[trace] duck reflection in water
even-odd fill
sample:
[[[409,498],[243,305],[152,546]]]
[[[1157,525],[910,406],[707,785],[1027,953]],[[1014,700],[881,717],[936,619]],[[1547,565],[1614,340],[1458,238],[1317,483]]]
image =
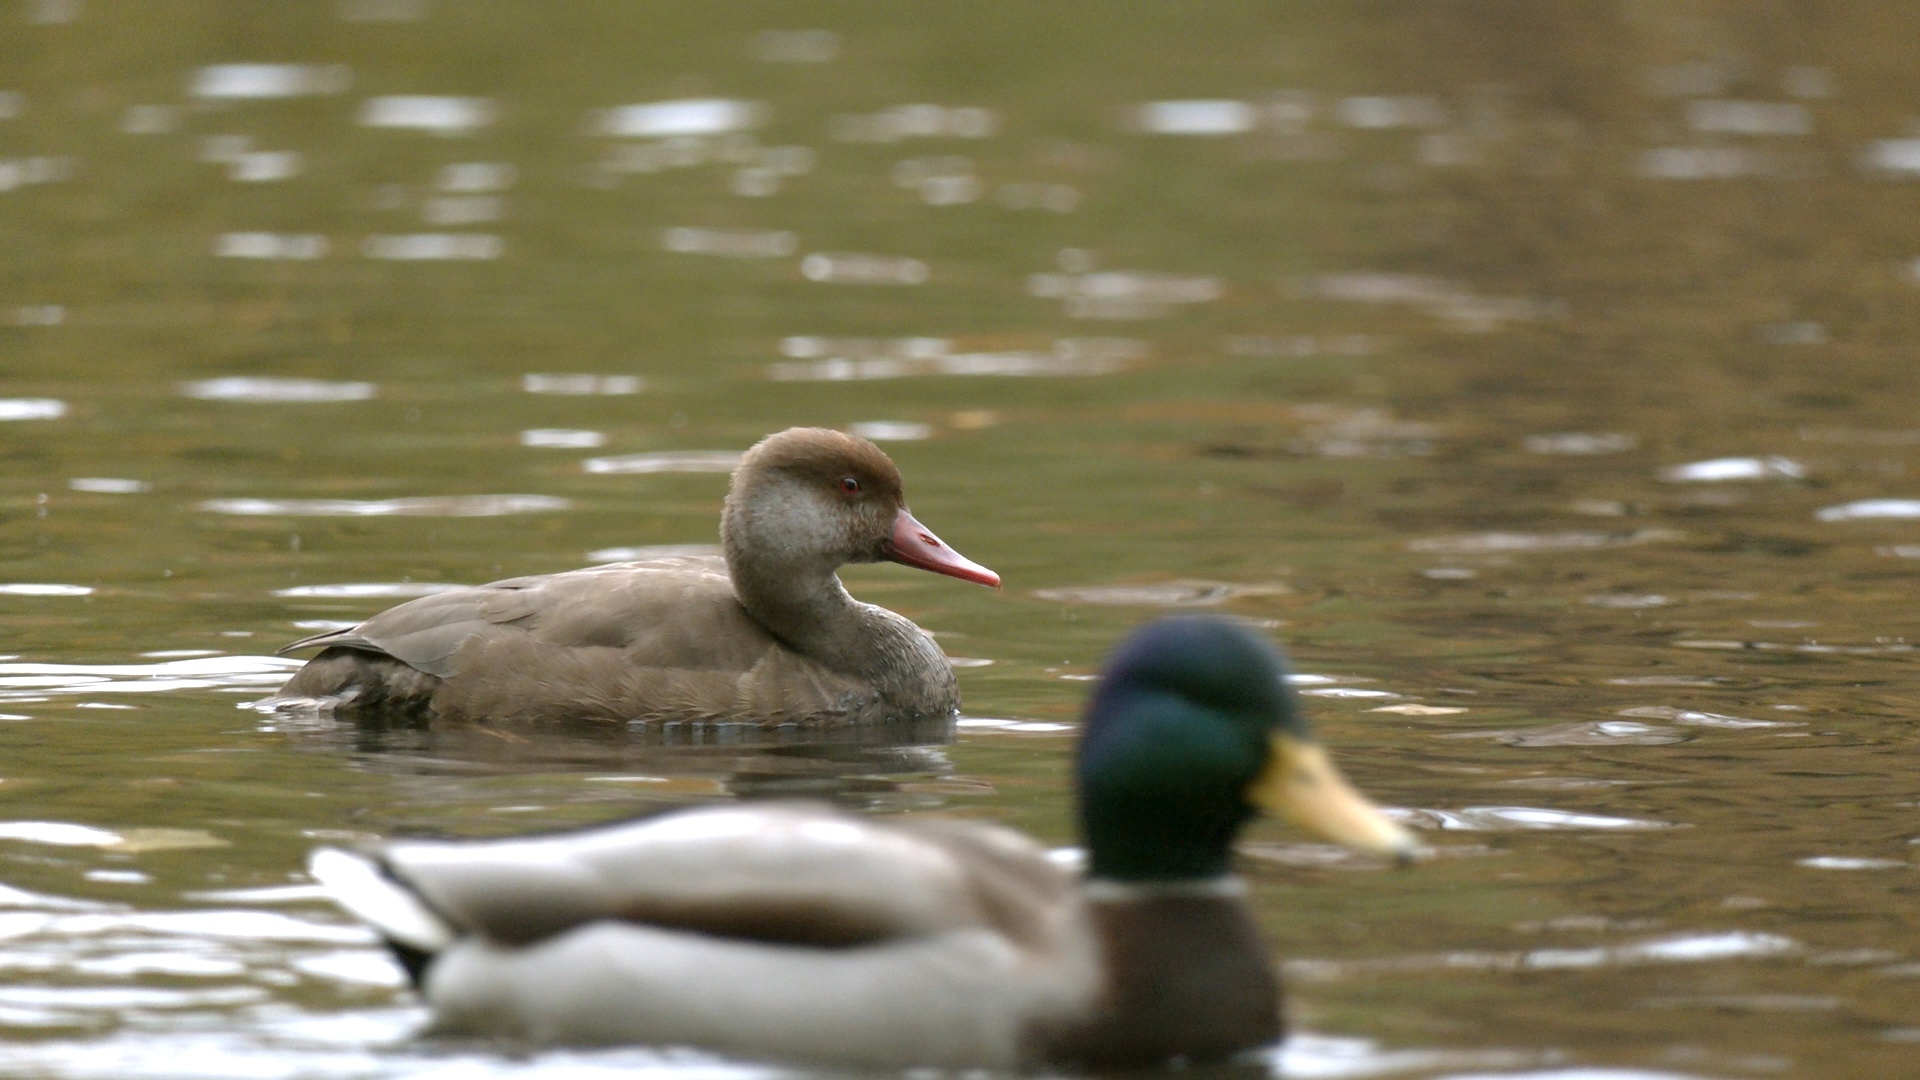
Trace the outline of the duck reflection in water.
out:
[[[277,717],[268,723],[303,751],[352,760],[357,770],[393,777],[399,786],[378,811],[387,828],[426,828],[441,808],[458,809],[474,797],[469,785],[439,783],[437,778],[513,777],[513,801],[552,805],[639,800],[662,808],[693,797],[820,799],[859,809],[914,810],[942,801],[920,790],[953,776],[954,766],[944,746],[953,740],[954,723],[946,718],[829,728],[767,728],[743,724],[691,725],[665,730],[592,723],[544,725],[396,722],[391,717],[360,715],[349,725],[330,718]]]

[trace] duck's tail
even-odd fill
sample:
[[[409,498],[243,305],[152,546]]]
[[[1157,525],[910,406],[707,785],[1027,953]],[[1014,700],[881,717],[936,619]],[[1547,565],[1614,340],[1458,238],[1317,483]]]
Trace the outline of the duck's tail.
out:
[[[315,849],[309,860],[309,873],[338,905],[367,924],[385,941],[417,989],[430,962],[458,936],[458,931],[405,884],[390,876],[378,861],[363,855],[326,847]]]

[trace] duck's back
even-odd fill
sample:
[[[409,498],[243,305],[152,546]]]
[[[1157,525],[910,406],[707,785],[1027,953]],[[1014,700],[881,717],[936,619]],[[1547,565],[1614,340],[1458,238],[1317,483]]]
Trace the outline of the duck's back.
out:
[[[382,849],[378,867],[452,925],[456,940],[415,973],[442,1033],[501,1035],[555,1043],[631,1042],[694,1045],[750,1057],[791,1057],[872,1067],[1032,1063],[1048,1030],[1093,1007],[1101,988],[1073,877],[1024,836],[994,827],[955,821],[877,822],[804,805],[765,803],[699,810],[578,834],[471,843],[402,841]]]
[[[884,708],[870,685],[802,656],[778,640],[747,612],[735,595],[724,561],[717,557],[673,557],[511,579],[429,595],[397,606],[347,630],[317,635],[287,648],[325,647],[276,697],[326,700],[348,710],[422,709],[444,718],[552,721],[579,720],[690,722],[729,720],[763,723],[861,719]]]

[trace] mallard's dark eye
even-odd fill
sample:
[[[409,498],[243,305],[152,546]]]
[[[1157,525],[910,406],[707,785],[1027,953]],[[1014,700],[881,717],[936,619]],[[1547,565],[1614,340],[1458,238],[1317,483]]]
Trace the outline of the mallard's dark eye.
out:
[[[840,489],[843,493],[851,495],[858,494],[861,490],[861,485],[858,479],[854,477],[848,476],[840,479],[839,484]]]

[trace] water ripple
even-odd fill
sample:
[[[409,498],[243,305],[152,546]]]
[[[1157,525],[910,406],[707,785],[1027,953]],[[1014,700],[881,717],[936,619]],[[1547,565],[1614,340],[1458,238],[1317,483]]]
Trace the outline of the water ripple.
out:
[[[990,109],[974,106],[949,107],[927,102],[892,106],[871,114],[836,114],[829,119],[829,134],[838,141],[855,142],[893,143],[908,138],[987,138],[998,132],[1002,123],[998,114]]]
[[[0,839],[21,841],[58,846],[110,846],[121,840],[118,834],[99,829],[67,823],[31,821],[0,821]]]
[[[764,121],[768,111],[763,105],[751,101],[715,98],[691,98],[621,106],[605,109],[590,119],[590,126],[598,134],[621,138],[661,138],[718,135],[751,129]]]
[[[908,441],[923,440],[932,436],[934,428],[929,424],[904,421],[868,421],[852,423],[848,429],[850,433],[876,442],[887,441]]]
[[[1826,522],[1871,519],[1909,519],[1920,518],[1920,499],[1879,498],[1851,502],[1819,509],[1815,515],[1818,520]]]
[[[1576,1067],[1572,1068],[1547,1068],[1525,1072],[1451,1072],[1443,1080],[1716,1080],[1696,1072],[1667,1072],[1650,1068],[1635,1068]]]
[[[1191,99],[1147,102],[1137,107],[1132,118],[1132,126],[1140,132],[1152,134],[1194,136],[1217,136],[1239,134],[1253,130],[1261,117],[1258,109],[1248,102],[1228,99]]]
[[[1744,718],[1713,713],[1662,706],[1645,706],[1622,710],[1618,715],[1641,718],[1661,719],[1690,726],[1732,729],[1799,727],[1807,726],[1802,722],[1792,721],[1770,721]]]
[[[1619,453],[1634,449],[1639,443],[1634,435],[1612,432],[1556,432],[1526,436],[1522,443],[1529,452],[1545,455],[1587,456]]]
[[[1814,856],[1797,860],[1796,865],[1808,868],[1834,870],[1905,869],[1912,864],[1901,860],[1865,857],[1831,856]]]
[[[1029,734],[1057,734],[1074,730],[1075,725],[1065,723],[1032,721],[982,717],[961,717],[954,724],[960,729]]]
[[[1034,591],[1033,596],[1050,601],[1111,606],[1185,607],[1215,606],[1241,597],[1289,595],[1293,590],[1279,582],[1240,584],[1189,579],[1154,583],[1102,585],[1041,589]]]
[[[522,388],[526,393],[568,396],[624,396],[638,393],[645,388],[645,381],[641,376],[631,375],[560,374],[531,373],[522,376]]]
[[[1660,479],[1669,482],[1720,482],[1769,479],[1803,479],[1807,475],[1804,466],[1786,457],[1771,456],[1763,458],[1749,457],[1731,457],[1706,460],[1668,467],[1660,472]]]
[[[1356,699],[1371,699],[1398,698],[1399,694],[1384,690],[1344,687],[1324,687],[1298,691],[1303,696]]]
[[[90,493],[117,494],[134,494],[152,491],[152,484],[147,482],[134,479],[102,477],[77,477],[69,480],[68,485],[71,490]]]
[[[1674,602],[1669,597],[1657,594],[1637,594],[1613,593],[1591,595],[1583,598],[1583,602],[1592,606],[1615,609],[1635,610],[1666,606]]]
[[[92,595],[95,591],[92,587],[57,583],[0,583],[0,595],[71,597]]]
[[[788,256],[798,251],[798,234],[788,231],[678,227],[662,230],[661,246],[666,250],[678,253],[704,254],[729,258],[772,258]]]
[[[738,465],[742,455],[740,451],[666,451],[585,459],[581,467],[589,474],[714,473],[729,473]]]
[[[715,557],[722,555],[723,549],[718,544],[673,544],[606,548],[588,552],[585,557],[590,562],[595,564],[640,561],[665,558]]]
[[[416,130],[446,136],[471,134],[494,123],[500,110],[491,98],[441,95],[389,95],[368,98],[362,104],[357,122],[366,127]]]
[[[606,441],[606,435],[599,431],[576,429],[529,429],[521,432],[520,441],[523,446],[541,448],[584,449],[601,447]]]
[[[1676,647],[1716,650],[1782,651],[1815,654],[1858,655],[1875,655],[1914,652],[1916,645],[1896,640],[1872,645],[1845,645],[1816,642],[1784,643],[1744,640],[1700,639],[1688,639],[1673,642]]]
[[[189,94],[197,98],[232,101],[277,99],[313,95],[332,95],[344,92],[352,83],[352,70],[344,65],[322,65],[271,63],[222,63],[196,69],[189,83]]]
[[[1689,736],[1672,728],[1627,721],[1578,721],[1539,727],[1443,733],[1438,738],[1457,739],[1484,739],[1505,745],[1525,747],[1594,746],[1644,746],[1667,745],[1686,741]]]
[[[315,379],[259,376],[231,376],[184,383],[178,388],[184,396],[197,399],[262,403],[321,403],[366,400],[376,396],[375,383],[362,381],[331,381]]]
[[[0,421],[19,421],[56,419],[66,415],[68,408],[63,400],[45,398],[9,398],[0,400]]]
[[[135,911],[66,915],[51,919],[42,932],[48,935],[81,938],[136,932],[187,939],[252,941],[279,944],[372,944],[376,939],[371,931],[356,924],[321,922],[276,912],[239,909],[205,909],[180,911]]]
[[[801,273],[807,280],[824,283],[863,285],[923,285],[930,279],[930,269],[924,261],[910,257],[846,252],[820,252],[807,255],[801,262]]]
[[[256,231],[224,233],[216,237],[213,246],[213,254],[217,257],[268,260],[313,261],[324,257],[332,247],[329,240],[321,234],[280,234]]]
[[[1031,275],[1026,285],[1029,296],[1059,300],[1067,317],[1099,319],[1137,319],[1165,317],[1184,305],[1208,303],[1225,296],[1225,285],[1221,278],[1132,271],[1103,271],[1087,273],[1048,273]]]
[[[196,505],[198,509],[209,512],[245,516],[277,516],[369,517],[382,516],[478,517],[567,510],[572,506],[569,500],[553,496],[510,494],[506,495],[428,496],[381,500],[237,498],[206,500]]]
[[[504,240],[497,235],[473,233],[412,233],[408,234],[376,234],[367,236],[361,243],[361,254],[367,258],[392,261],[487,261],[499,258],[504,252]]]
[[[1672,823],[1648,819],[1638,819],[1525,806],[1476,806],[1455,810],[1392,808],[1387,812],[1397,820],[1414,827],[1451,831],[1534,831],[1589,830],[1632,831],[1674,828]]]
[[[301,598],[412,598],[456,590],[465,586],[456,584],[421,582],[387,582],[383,583],[346,583],[299,586],[273,590],[272,595],[280,597]]]
[[[767,377],[776,381],[858,381],[920,376],[1013,377],[1088,376],[1113,373],[1147,355],[1146,344],[1127,338],[1062,338],[1048,350],[1014,350],[991,352],[956,352],[951,341],[939,338],[915,338],[884,340],[795,337],[782,341],[782,352],[799,361],[769,364]]]
[[[49,693],[133,693],[184,690],[253,690],[277,688],[301,662],[277,657],[223,655],[180,659],[151,664],[59,664],[0,661],[0,700],[43,700]]]
[[[1302,1080],[1349,1080],[1439,1069],[1507,1069],[1522,1067],[1547,1059],[1547,1054],[1505,1049],[1447,1050],[1412,1048],[1387,1049],[1370,1040],[1302,1032],[1289,1035],[1280,1047],[1262,1053],[1274,1076]]]
[[[1540,534],[1493,532],[1416,540],[1409,543],[1409,550],[1438,554],[1496,554],[1584,550],[1627,546],[1684,539],[1684,534],[1676,530],[1660,528],[1648,528],[1624,532],[1572,531]]]
[[[1620,944],[1580,948],[1549,948],[1496,952],[1452,952],[1346,961],[1300,959],[1287,961],[1282,968],[1289,979],[1324,981],[1389,972],[1571,970],[1655,964],[1708,963],[1742,959],[1769,959],[1801,953],[1804,947],[1792,939],[1774,934],[1736,930],[1680,933]]]

